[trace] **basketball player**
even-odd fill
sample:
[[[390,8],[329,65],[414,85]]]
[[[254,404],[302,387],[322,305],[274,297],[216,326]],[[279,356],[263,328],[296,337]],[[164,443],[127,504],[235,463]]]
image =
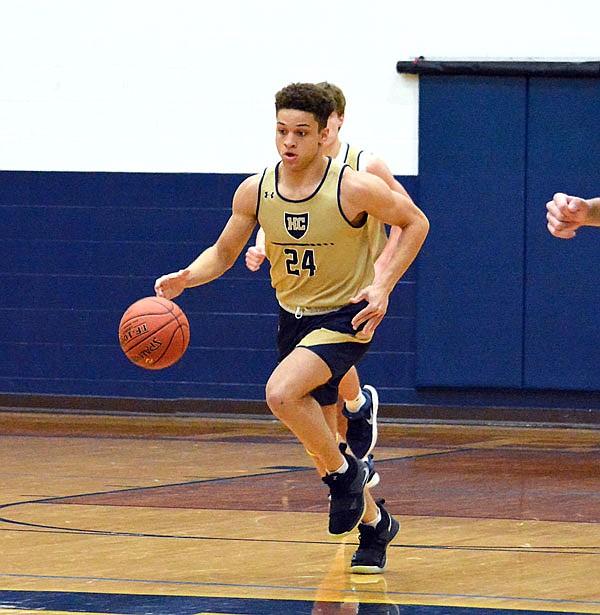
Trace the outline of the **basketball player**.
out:
[[[583,226],[600,226],[600,197],[586,199],[561,193],[556,193],[546,206],[547,210],[547,228],[552,235],[559,238],[568,239],[575,237],[577,229]]]
[[[344,401],[341,407],[337,405],[335,414],[328,419],[338,436],[347,441],[353,453],[362,459],[368,459],[377,439],[377,414],[379,401],[376,389],[368,385],[361,387],[356,367],[352,367],[339,384],[340,396]],[[317,83],[334,98],[335,108],[328,121],[329,134],[322,148],[323,154],[350,165],[355,170],[369,172],[382,178],[391,189],[411,198],[401,183],[397,181],[384,161],[374,155],[358,149],[340,141],[339,134],[344,121],[346,101],[343,91],[336,85],[325,82]],[[400,232],[400,227],[391,227],[389,240],[383,223],[371,217],[368,221],[369,228],[373,242],[373,249],[377,257],[375,264],[375,280],[388,261],[396,246]],[[252,271],[258,271],[265,258],[264,232],[259,228],[255,245],[247,250],[245,259],[247,267]],[[346,426],[344,415],[348,421]]]
[[[381,572],[385,565],[387,546],[400,529],[397,521],[365,489],[369,474],[368,464],[339,446],[325,418],[323,408],[337,403],[339,380],[367,352],[374,332],[386,311],[391,291],[417,255],[429,230],[428,220],[409,198],[391,190],[382,180],[370,174],[357,172],[322,155],[322,148],[328,134],[327,121],[335,106],[330,95],[314,84],[291,84],[276,93],[276,145],[281,159],[276,165],[243,181],[234,194],[231,216],[216,242],[197,257],[187,268],[159,277],[155,283],[155,294],[172,299],[188,288],[211,282],[231,268],[250,238],[257,221],[265,231],[271,279],[280,307],[277,341],[280,358],[266,385],[266,402],[273,414],[284,423],[325,470],[323,481],[330,488],[329,531],[331,535],[345,536],[362,521],[361,528],[368,528],[368,540],[362,541],[353,559],[352,571],[370,573]],[[386,270],[374,284],[373,260],[366,222],[369,215],[403,230]]]

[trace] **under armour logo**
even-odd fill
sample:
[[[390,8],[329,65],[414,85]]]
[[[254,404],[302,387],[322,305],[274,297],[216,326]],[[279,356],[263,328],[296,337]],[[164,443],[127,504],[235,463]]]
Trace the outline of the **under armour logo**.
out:
[[[273,199],[275,195],[274,191],[268,192],[270,191],[265,191],[264,194],[264,199]]]

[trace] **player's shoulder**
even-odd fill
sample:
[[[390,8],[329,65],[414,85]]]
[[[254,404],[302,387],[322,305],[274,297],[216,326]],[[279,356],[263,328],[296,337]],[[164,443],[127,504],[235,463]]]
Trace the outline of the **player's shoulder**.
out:
[[[354,181],[361,183],[369,183],[373,181],[378,181],[377,173],[364,172],[368,169],[358,169],[358,170],[347,164],[345,164],[344,174],[350,178]]]
[[[346,194],[351,193],[360,198],[362,194],[367,194],[377,189],[381,188],[381,184],[382,180],[374,174],[366,173],[352,169],[350,166],[345,166],[342,178],[342,188]]]
[[[388,166],[382,158],[375,154],[371,152],[368,157],[365,161],[365,165],[364,169],[368,172],[375,175],[382,176],[392,174]]]
[[[239,185],[237,191],[256,191],[264,177],[269,172],[269,168],[265,168],[259,172],[251,175],[244,179]]]
[[[261,180],[264,172],[260,172],[249,176],[242,181],[238,186],[235,192],[234,199],[234,208],[245,208],[254,209],[256,206],[256,202]]]

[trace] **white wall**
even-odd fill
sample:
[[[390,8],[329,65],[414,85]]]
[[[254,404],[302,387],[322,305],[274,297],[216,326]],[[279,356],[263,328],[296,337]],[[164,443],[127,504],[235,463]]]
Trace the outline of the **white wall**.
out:
[[[261,0],[0,0],[0,170],[203,172],[255,172],[277,157],[273,143],[274,92],[289,82],[328,80],[344,88],[348,101],[345,138],[382,156],[395,174],[417,174],[418,77],[397,75],[395,62],[423,55],[428,58],[569,59],[598,59],[599,4],[590,0],[506,0],[492,4],[483,0],[431,0],[425,3],[376,0]]]

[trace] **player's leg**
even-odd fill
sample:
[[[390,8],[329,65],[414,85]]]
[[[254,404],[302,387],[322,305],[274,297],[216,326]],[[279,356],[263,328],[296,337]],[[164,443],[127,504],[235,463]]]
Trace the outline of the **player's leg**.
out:
[[[356,367],[352,366],[344,376],[340,382],[339,389],[340,395],[344,401],[348,400],[349,401],[359,398],[361,391],[360,381]]]
[[[311,391],[328,381],[331,377],[331,372],[323,360],[306,348],[296,348],[275,368],[266,385],[266,401],[273,414],[283,422],[297,437],[308,451],[318,456],[328,472],[333,472],[343,465],[344,459],[339,449],[335,438],[320,406],[310,394]]]
[[[332,375],[331,370],[322,358],[307,348],[297,347],[280,362],[267,382],[266,397],[269,408],[296,436],[308,451],[314,456],[316,465],[327,471],[323,481],[331,488],[329,531],[335,535],[344,535],[356,527],[363,517],[365,510],[365,487],[369,477],[368,465],[341,450],[332,431],[325,418],[321,405],[333,405],[337,397],[337,387],[329,394],[334,396],[331,404],[320,404],[310,393],[328,382]]]
[[[340,382],[339,389],[339,401],[336,407],[337,409],[336,417],[337,425],[336,429],[339,435],[340,441],[346,442],[346,434],[348,421],[342,413],[346,399],[355,399],[360,393],[360,383],[356,369],[353,365],[344,376]]]
[[[366,459],[375,446],[378,433],[377,416],[379,401],[376,389],[368,384],[361,388],[359,377],[356,368],[352,367],[345,375],[340,384],[340,395],[344,400],[342,415],[348,422],[345,430],[339,425],[337,431],[344,430],[345,439],[353,452],[358,458]]]
[[[326,420],[339,446],[346,446],[346,442],[337,431],[339,420],[343,421],[344,426],[347,420],[341,414],[342,402],[338,401],[335,405],[326,406],[322,408]],[[380,481],[380,477],[376,470],[372,454],[369,454],[365,460],[369,469],[369,477],[366,487],[370,489],[378,485]],[[325,465],[314,452],[307,449],[307,453],[311,457],[314,464],[320,477],[324,477],[327,473]]]
[[[339,422],[338,415],[341,416],[341,403],[338,402],[334,405],[329,405],[322,408],[323,414],[328,425],[338,444],[345,442],[340,437],[337,431]],[[326,475],[326,468],[325,466],[314,452],[307,449],[307,452],[311,458],[320,476],[322,477]],[[342,417],[345,424],[346,419]]]
[[[358,526],[359,530],[359,546],[352,558],[351,567],[352,572],[363,574],[374,574],[383,572],[386,564],[386,557],[387,547],[399,531],[399,524],[383,507],[384,499],[376,503],[368,488],[363,491],[364,503],[364,512]],[[339,533],[340,525],[339,517],[340,513],[347,519],[348,515],[346,508],[356,503],[356,496],[349,498],[346,492],[335,500],[332,496],[333,504],[330,503],[330,513],[337,514],[338,519],[330,523],[330,531],[334,526],[334,533]],[[331,418],[336,416],[336,409],[338,403],[321,407],[323,417],[333,438],[336,436]],[[319,454],[312,453],[307,447],[320,474],[326,483],[330,484],[326,466],[321,460]],[[374,471],[371,466],[367,487],[373,481]],[[343,456],[346,450],[343,444],[340,448]],[[295,372],[294,364],[290,364],[292,368]],[[319,391],[320,395],[324,395],[323,391]],[[312,387],[312,383],[307,387]]]
[[[354,452],[364,453],[370,465],[370,479],[367,485],[370,489],[379,482],[379,477],[374,468],[370,451],[375,445],[377,437],[377,394],[372,387],[365,387],[367,395],[364,395],[356,368],[352,367],[346,374],[340,383],[340,397],[346,400],[346,404],[339,404],[338,407],[345,410],[338,419],[338,432],[344,432],[348,443]],[[400,525],[383,506],[384,500],[374,501],[369,488],[366,493],[366,507],[363,519],[359,525],[359,547],[353,555],[351,563],[351,572],[361,574],[377,574],[383,572],[386,564],[388,545],[398,533]],[[342,423],[350,412],[347,428]],[[353,415],[349,407],[354,411],[355,420],[351,420]],[[356,414],[362,407],[364,412]]]
[[[343,401],[340,398],[334,405],[330,405],[323,407],[323,411],[326,420],[332,432],[336,437],[338,443],[345,442],[345,428],[346,420],[341,413],[341,410],[343,406]],[[340,432],[340,428],[343,428],[343,432]]]

